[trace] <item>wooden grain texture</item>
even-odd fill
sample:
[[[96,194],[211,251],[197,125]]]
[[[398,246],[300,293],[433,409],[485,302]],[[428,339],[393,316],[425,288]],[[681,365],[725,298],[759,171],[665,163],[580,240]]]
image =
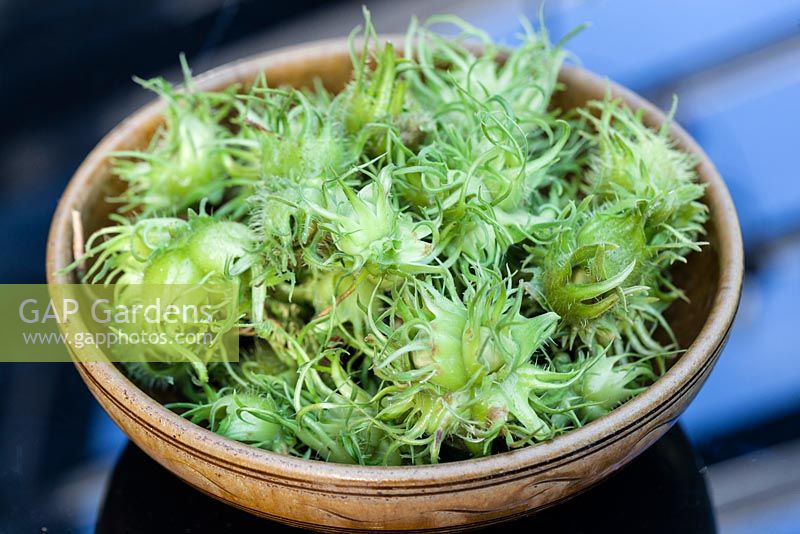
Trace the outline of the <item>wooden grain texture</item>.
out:
[[[743,250],[737,216],[728,191],[709,159],[683,129],[673,124],[671,134],[680,147],[699,156],[698,172],[708,187],[705,200],[710,208],[707,239],[711,244],[689,258],[689,265],[675,273],[680,285],[686,289],[691,302],[676,305],[670,312],[670,323],[687,350],[661,379],[639,396],[587,426],[538,445],[485,458],[428,466],[386,467],[359,467],[305,460],[261,450],[221,437],[189,422],[167,410],[134,385],[111,362],[76,363],[76,367],[94,396],[117,424],[146,453],[188,483],[207,494],[252,513],[294,525],[321,530],[459,530],[499,522],[550,506],[590,487],[638,455],[667,431],[701,387],[724,346],[739,302],[743,272]],[[47,252],[48,283],[75,281],[57,271],[72,261],[70,210],[80,210],[87,233],[106,225],[109,208],[104,199],[122,186],[109,172],[107,155],[110,151],[144,147],[160,123],[163,104],[158,101],[137,112],[108,134],[80,166],[66,189],[53,218]],[[227,65],[197,78],[196,86],[202,90],[220,89],[237,82],[245,87],[260,73],[265,71],[271,84],[309,85],[318,76],[330,90],[340,90],[352,74],[345,40],[332,40],[280,50]],[[602,98],[608,89],[632,107],[643,110],[647,124],[657,128],[665,119],[664,114],[636,94],[586,71],[566,66],[559,77],[567,89],[557,95],[555,105],[565,108],[579,106],[591,99]],[[86,347],[81,354],[88,355],[96,348]]]

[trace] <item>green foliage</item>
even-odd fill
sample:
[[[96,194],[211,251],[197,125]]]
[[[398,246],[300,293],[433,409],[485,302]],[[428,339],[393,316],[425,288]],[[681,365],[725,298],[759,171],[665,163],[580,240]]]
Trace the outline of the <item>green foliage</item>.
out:
[[[239,284],[238,321],[244,347],[240,363],[205,364],[202,358],[172,365],[144,362],[127,365],[128,373],[142,385],[170,390],[186,400],[169,407],[224,436],[284,454],[347,463],[376,464],[424,463],[482,455],[541,442],[606,414],[655,381],[678,350],[662,312],[682,293],[670,281],[669,266],[699,248],[707,213],[693,158],[672,144],[667,123],[659,132],[644,126],[642,115],[608,99],[566,113],[551,107],[565,51],[526,25],[517,48],[495,45],[485,33],[454,17],[436,17],[423,24],[412,22],[399,55],[393,44],[379,41],[366,12],[365,27],[352,34],[353,81],[340,93],[269,86],[263,76],[244,94],[195,92],[186,68],[186,90],[178,91],[162,80],[143,82],[167,101],[166,123],[146,150],[114,155],[116,173],[130,184],[113,224],[87,241],[84,280],[131,286],[143,284],[197,284],[216,279]],[[431,30],[445,23],[459,34],[447,39]]]
[[[219,93],[195,92],[192,86],[191,74],[183,56],[181,57],[186,86],[181,90],[175,89],[165,79],[136,80],[144,87],[158,94],[166,104],[164,125],[154,135],[148,148],[143,151],[127,151],[115,153],[112,161],[114,173],[127,183],[127,191],[116,201],[123,202],[122,212],[132,209],[140,210],[147,215],[180,213],[204,199],[218,203],[222,198],[228,183],[225,167],[226,153],[222,144],[232,135],[221,123],[229,113],[233,104],[233,89]]]

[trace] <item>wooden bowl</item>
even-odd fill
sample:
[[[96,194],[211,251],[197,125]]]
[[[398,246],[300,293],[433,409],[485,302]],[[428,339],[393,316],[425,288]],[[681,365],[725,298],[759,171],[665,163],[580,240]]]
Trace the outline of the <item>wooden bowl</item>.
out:
[[[743,272],[743,250],[736,212],[723,181],[705,154],[685,131],[673,123],[670,131],[679,146],[699,157],[698,174],[708,185],[706,200],[709,207],[708,245],[675,273],[679,286],[685,288],[692,303],[675,303],[668,318],[683,347],[689,347],[665,375],[644,392],[601,419],[542,444],[485,458],[426,466],[390,467],[360,467],[299,459],[261,450],[218,436],[170,412],[128,380],[112,363],[76,363],[77,369],[96,399],[133,442],[166,468],[199,490],[252,513],[298,526],[327,531],[380,529],[397,530],[459,530],[506,520],[550,506],[590,487],[631,460],[665,433],[696,394],[708,376],[726,341],[739,301]],[[72,261],[71,210],[79,210],[87,234],[105,225],[110,208],[104,198],[119,192],[122,184],[110,174],[107,155],[110,151],[145,147],[160,122],[164,104],[156,102],[135,113],[109,133],[80,166],[69,184],[54,215],[47,250],[47,271],[49,284],[75,281],[57,271]],[[318,76],[331,91],[341,90],[352,74],[345,40],[332,40],[283,49],[218,68],[198,78],[195,86],[205,90],[220,89],[236,83],[246,86],[263,70],[271,84],[309,85]],[[604,96],[607,89],[633,108],[643,108],[646,122],[656,128],[666,119],[663,113],[632,92],[579,68],[563,67],[560,77],[567,90],[558,94],[556,105],[567,109]],[[95,348],[83,348],[80,355],[96,360]]]

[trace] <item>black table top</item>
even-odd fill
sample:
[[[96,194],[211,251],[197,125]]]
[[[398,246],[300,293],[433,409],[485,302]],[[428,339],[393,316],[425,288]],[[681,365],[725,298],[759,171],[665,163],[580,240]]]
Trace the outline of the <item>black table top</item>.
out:
[[[701,462],[683,432],[676,426],[652,447],[609,479],[571,500],[518,521],[512,525],[534,532],[715,532],[715,524]],[[127,445],[114,468],[100,512],[96,530],[97,534],[174,532],[199,533],[281,532],[295,529],[255,517],[216,501],[186,485],[152,460],[133,444]]]

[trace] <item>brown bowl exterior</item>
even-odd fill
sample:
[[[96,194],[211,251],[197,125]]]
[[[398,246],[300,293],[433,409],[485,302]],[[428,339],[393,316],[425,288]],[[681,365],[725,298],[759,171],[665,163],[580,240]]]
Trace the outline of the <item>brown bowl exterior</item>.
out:
[[[485,458],[430,466],[386,467],[359,467],[304,460],[253,448],[216,435],[168,411],[133,384],[111,363],[81,363],[76,365],[87,386],[110,416],[142,450],[176,475],[207,494],[252,513],[294,525],[320,530],[457,530],[480,526],[527,514],[562,501],[603,479],[639,454],[667,431],[704,383],[724,345],[738,305],[743,273],[742,243],[737,217],[726,187],[709,159],[685,131],[673,124],[671,131],[677,145],[699,157],[698,172],[708,186],[706,201],[710,209],[707,246],[676,274],[680,285],[686,289],[692,304],[675,304],[670,320],[686,351],[660,380],[640,395],[594,423],[542,444]],[[104,198],[119,191],[121,183],[110,175],[107,155],[110,151],[144,147],[161,121],[163,105],[159,101],[137,112],[109,133],[81,165],[69,184],[54,215],[47,251],[48,283],[66,283],[72,279],[56,272],[72,261],[70,210],[79,209],[87,233],[106,225],[109,208]],[[237,83],[245,86],[264,71],[271,84],[308,85],[317,77],[333,91],[341,89],[352,74],[345,40],[331,40],[280,50],[218,68],[197,79],[198,89],[218,89]],[[556,105],[567,109],[604,96],[608,90],[634,108],[643,109],[646,122],[655,128],[665,121],[664,114],[632,92],[579,68],[563,67],[560,78],[567,89],[558,95]]]

